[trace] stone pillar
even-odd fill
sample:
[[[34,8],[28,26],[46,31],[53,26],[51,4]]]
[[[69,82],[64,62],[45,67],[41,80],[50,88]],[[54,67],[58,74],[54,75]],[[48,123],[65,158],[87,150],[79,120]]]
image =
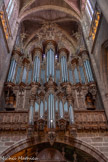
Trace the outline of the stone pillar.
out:
[[[102,13],[104,16],[108,24],[108,1],[106,0],[97,0],[97,4],[98,3],[100,8],[101,8]]]

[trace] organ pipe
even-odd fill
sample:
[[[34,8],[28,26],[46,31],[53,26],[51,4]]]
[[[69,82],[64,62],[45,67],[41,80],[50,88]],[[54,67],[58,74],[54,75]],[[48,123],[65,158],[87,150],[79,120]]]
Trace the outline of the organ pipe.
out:
[[[94,81],[92,72],[89,60],[87,60],[87,62],[90,74],[90,80],[93,81]]]
[[[32,72],[32,68],[30,71],[29,69],[28,75],[28,79],[27,83],[30,84],[31,82]]]
[[[63,112],[63,105],[62,101],[60,101],[59,106],[59,112],[60,118],[63,118],[64,117]]]
[[[54,95],[52,94],[50,94],[48,98],[48,128],[55,128],[55,115],[54,102]]]
[[[26,80],[26,76],[27,74],[26,67],[24,67],[22,79],[22,83],[23,81],[25,84]]]
[[[50,49],[47,53],[47,82],[49,78],[51,75],[54,81],[54,53],[52,49]]]
[[[82,66],[79,66],[80,73],[81,79],[81,81],[84,85],[85,82],[85,78],[83,68]]]
[[[35,104],[35,112],[39,112],[39,105],[36,101]]]
[[[66,57],[64,56],[62,57],[61,58],[61,63],[62,77],[62,82],[67,82],[68,80],[68,75],[67,68],[67,64]]]
[[[40,106],[40,118],[43,118],[44,114],[44,108],[43,101],[41,101]]]
[[[70,105],[69,108],[69,114],[70,120],[70,124],[74,124],[74,113],[72,105]]]
[[[79,83],[79,77],[78,72],[76,67],[74,70],[75,79],[76,83]]]
[[[16,80],[16,84],[18,84],[20,80],[21,68],[22,67],[18,67],[17,71]]]
[[[40,59],[37,55],[34,60],[34,66],[33,79],[34,82],[39,82],[39,78],[40,68]]]
[[[84,63],[84,65],[87,77],[88,82],[90,82],[94,81],[92,72],[91,67],[89,61],[90,60],[86,60]]]
[[[32,125],[34,124],[33,116],[34,116],[33,106],[31,104],[29,112],[29,124]]]
[[[13,82],[15,74],[16,68],[17,63],[15,62],[17,61],[13,60],[12,59],[10,67],[7,81],[9,81]]]
[[[64,112],[68,112],[68,104],[69,103],[65,102],[64,107]]]

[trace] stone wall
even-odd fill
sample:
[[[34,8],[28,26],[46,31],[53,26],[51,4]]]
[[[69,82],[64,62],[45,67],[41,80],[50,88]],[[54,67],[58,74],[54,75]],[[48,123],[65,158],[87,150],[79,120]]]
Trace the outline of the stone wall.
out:
[[[4,131],[6,132],[1,132],[0,135],[0,154],[7,149],[18,142],[20,142],[22,140],[26,139],[27,135],[26,137],[26,132],[24,131],[20,132],[16,131],[18,132],[14,132]]]
[[[91,146],[92,146],[98,150],[102,153],[108,158],[108,132],[100,132],[102,133],[96,132],[88,132],[90,131],[87,132],[79,133],[77,138],[86,143],[90,145]]]
[[[90,148],[94,149],[94,153],[97,150],[98,151],[107,158],[108,158],[108,132],[104,133],[92,132],[82,132],[77,134],[77,139],[83,144],[87,144]],[[28,141],[27,139],[26,132],[19,132],[21,133],[17,132],[15,133],[9,132],[11,133],[7,132],[4,132],[0,133],[0,154],[6,150],[13,147],[13,145],[16,145],[17,146],[19,142],[19,146],[20,148],[20,143],[23,141],[27,140]],[[18,149],[18,151],[21,151],[23,147],[22,145],[21,150]],[[80,148],[83,147],[81,144]],[[15,148],[16,150],[17,152],[17,147]],[[91,152],[88,153],[91,155]],[[45,141],[45,140],[46,139],[42,140]],[[29,146],[28,143],[27,146]],[[14,151],[13,149],[12,153]],[[103,161],[98,161],[101,162]],[[37,142],[38,144],[38,141]],[[77,144],[76,145],[77,147]],[[85,151],[86,153],[86,150]]]
[[[104,17],[102,17],[102,20],[101,20],[99,29],[98,34],[96,40],[95,46],[93,52],[93,56],[94,54],[96,62],[99,72],[100,72],[101,65],[101,61],[102,57],[101,58],[102,52],[102,45],[107,39],[108,41],[108,32],[107,28],[108,30],[108,25]]]
[[[96,151],[100,153],[103,157],[103,154],[107,159],[108,157],[108,127],[106,117],[104,111],[75,111],[75,118],[76,132],[76,136],[74,137],[71,136],[68,129],[67,129],[65,133],[61,132],[55,133],[57,133],[56,142],[59,142],[67,144],[73,143],[71,144],[73,147],[77,147],[83,148],[83,145],[87,145],[92,151],[96,152]],[[28,136],[28,112],[26,111],[24,112],[1,112],[0,115],[0,154],[1,154],[8,149],[12,154],[16,153],[27,147],[31,147],[40,143],[44,142],[48,142],[48,139],[46,129],[42,131],[41,132],[37,131],[36,124],[38,123],[35,123],[35,130],[33,134],[33,137]],[[80,144],[75,143],[74,145],[73,140],[79,140]],[[30,139],[34,139],[34,141],[29,144],[27,143]],[[87,150],[89,154],[91,155],[91,154],[90,150]],[[24,145],[20,146],[22,142]],[[101,162],[103,161],[98,161]]]

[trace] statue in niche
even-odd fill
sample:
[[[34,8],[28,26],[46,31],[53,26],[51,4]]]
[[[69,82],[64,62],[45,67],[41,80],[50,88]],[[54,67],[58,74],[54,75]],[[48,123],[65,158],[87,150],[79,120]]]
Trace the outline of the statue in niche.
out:
[[[74,151],[73,158],[74,156],[74,162],[77,162],[77,155]]]
[[[16,96],[11,88],[10,89],[9,88],[7,92],[5,92],[6,96],[6,101],[5,99],[6,106],[6,110],[9,109],[14,109],[16,106]]]
[[[95,108],[93,96],[90,92],[88,92],[85,98],[86,105],[88,110],[94,110]]]

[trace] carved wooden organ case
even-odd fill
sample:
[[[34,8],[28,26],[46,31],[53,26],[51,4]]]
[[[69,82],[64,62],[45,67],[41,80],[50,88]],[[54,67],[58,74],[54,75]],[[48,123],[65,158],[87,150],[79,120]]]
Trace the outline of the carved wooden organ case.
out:
[[[68,49],[61,47],[60,49],[55,41],[45,41],[43,44],[33,49],[30,56],[21,54],[18,50],[14,50],[11,60],[10,67],[8,74],[7,80],[5,84],[5,110],[24,111],[29,111],[29,123],[30,129],[29,134],[32,130],[41,131],[45,130],[49,132],[48,136],[50,140],[55,138],[55,133],[57,130],[62,131],[69,129],[71,133],[75,131],[75,125],[74,110],[95,110],[96,108],[97,89],[96,85],[92,71],[87,51],[83,50],[78,54],[74,57],[71,58]]]

